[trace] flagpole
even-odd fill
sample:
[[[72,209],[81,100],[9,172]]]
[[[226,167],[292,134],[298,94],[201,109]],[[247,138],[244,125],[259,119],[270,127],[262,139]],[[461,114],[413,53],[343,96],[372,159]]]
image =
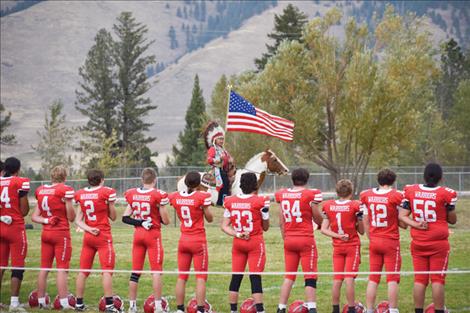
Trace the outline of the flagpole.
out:
[[[227,85],[228,92],[227,107],[226,112],[225,129],[224,128],[225,134],[227,131],[227,125],[228,117],[230,102],[230,98],[232,87],[232,85],[230,84]]]

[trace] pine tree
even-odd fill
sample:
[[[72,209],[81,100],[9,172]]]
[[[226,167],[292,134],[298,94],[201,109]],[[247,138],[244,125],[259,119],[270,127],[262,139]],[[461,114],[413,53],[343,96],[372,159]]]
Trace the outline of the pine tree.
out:
[[[111,136],[113,130],[117,129],[117,116],[116,107],[118,103],[115,93],[115,83],[114,62],[112,53],[113,41],[109,31],[102,29],[97,32],[94,44],[89,51],[84,65],[79,68],[79,74],[82,79],[80,86],[80,90],[76,91],[77,100],[75,104],[76,109],[88,118],[87,124],[82,127],[82,131],[86,131],[91,137],[100,137],[101,133],[107,137]]]
[[[177,48],[178,46],[178,42],[176,38],[176,32],[174,27],[172,26],[170,26],[170,29],[168,35],[170,39],[170,47],[172,50]]]
[[[206,108],[205,101],[203,97],[203,93],[200,87],[198,75],[195,75],[194,83],[191,102],[185,116],[186,124],[184,131],[179,134],[178,142],[180,147],[178,148],[175,144],[173,147],[173,161],[168,162],[174,165],[205,165],[205,157],[206,151],[203,139],[201,136],[202,129],[207,120],[206,115]]]
[[[288,4],[281,15],[275,15],[275,21],[274,32],[267,34],[269,38],[274,40],[274,45],[266,45],[268,52],[263,54],[260,59],[255,59],[255,63],[259,71],[263,70],[267,62],[276,52],[279,46],[283,40],[292,41],[294,40],[301,41],[302,30],[307,21],[307,15],[291,4]]]
[[[440,110],[443,112],[443,117],[447,119],[454,104],[454,94],[461,80],[470,77],[470,68],[468,68],[466,58],[457,42],[452,38],[445,44],[443,52],[441,56],[441,69],[442,75],[436,86],[436,94]]]
[[[154,41],[148,42],[145,36],[148,32],[147,26],[137,22],[130,12],[122,12],[113,28],[118,40],[114,43],[114,51],[115,61],[117,68],[117,88],[116,93],[118,97],[119,105],[118,123],[121,136],[123,152],[131,154],[132,161],[140,162],[141,158],[140,153],[146,146],[157,138],[145,136],[145,133],[152,124],[144,121],[145,116],[152,110],[156,109],[156,106],[151,105],[151,99],[144,96],[151,86],[145,71],[147,66],[155,64],[155,55],[150,55],[144,56],[149,47]],[[139,163],[145,167],[146,164]]]
[[[16,144],[15,134],[9,134],[5,133],[7,129],[7,128],[11,126],[10,117],[11,119],[11,112],[9,112],[5,113],[5,109],[4,105],[0,102],[0,145],[11,145]]]
[[[71,145],[72,135],[72,130],[66,126],[66,115],[62,113],[63,107],[64,106],[61,100],[56,100],[49,106],[45,116],[44,127],[43,131],[39,131],[37,132],[40,138],[39,144],[32,148],[38,153],[42,160],[41,167],[42,173],[49,173],[54,166],[61,165],[72,166],[72,161],[70,155],[67,154],[67,151]]]

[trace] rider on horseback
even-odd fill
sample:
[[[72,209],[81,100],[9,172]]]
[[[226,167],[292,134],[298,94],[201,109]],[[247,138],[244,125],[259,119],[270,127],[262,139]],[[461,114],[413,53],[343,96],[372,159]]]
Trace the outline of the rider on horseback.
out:
[[[217,122],[213,121],[208,123],[204,132],[204,137],[207,150],[207,162],[213,168],[216,181],[216,186],[219,193],[217,203],[217,205],[222,205],[225,196],[230,194],[230,183],[228,174],[233,164],[233,159],[224,147],[224,139],[225,131]]]

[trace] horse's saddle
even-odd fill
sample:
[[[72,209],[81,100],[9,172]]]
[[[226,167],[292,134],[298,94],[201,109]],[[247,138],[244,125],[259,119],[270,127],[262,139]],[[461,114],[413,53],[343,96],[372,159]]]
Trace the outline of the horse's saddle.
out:
[[[201,184],[208,188],[215,188],[216,186],[216,178],[214,174],[214,173],[213,169],[212,171],[206,172],[202,175],[201,182]]]

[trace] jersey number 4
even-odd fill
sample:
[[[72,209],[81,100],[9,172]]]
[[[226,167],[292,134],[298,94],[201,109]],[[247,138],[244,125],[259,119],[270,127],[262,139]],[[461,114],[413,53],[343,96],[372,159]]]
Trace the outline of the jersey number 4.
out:
[[[8,187],[4,187],[0,195],[0,201],[4,206],[6,208],[11,208],[10,199],[8,189]]]

